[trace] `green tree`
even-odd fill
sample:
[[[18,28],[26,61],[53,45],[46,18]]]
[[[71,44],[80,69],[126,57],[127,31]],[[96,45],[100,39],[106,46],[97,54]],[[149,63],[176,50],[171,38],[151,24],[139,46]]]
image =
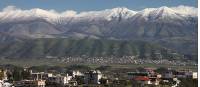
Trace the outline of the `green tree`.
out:
[[[21,70],[17,69],[14,69],[12,76],[13,74],[13,80],[16,81],[22,80]]]

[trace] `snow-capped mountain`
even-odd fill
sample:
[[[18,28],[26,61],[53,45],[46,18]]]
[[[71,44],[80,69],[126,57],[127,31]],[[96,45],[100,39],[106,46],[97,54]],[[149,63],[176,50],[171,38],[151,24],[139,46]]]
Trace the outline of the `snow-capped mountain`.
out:
[[[28,20],[33,20],[37,18],[45,19],[46,20],[53,23],[54,22],[56,22],[62,19],[69,19],[74,18],[78,20],[88,19],[87,20],[98,18],[104,18],[108,20],[111,20],[111,18],[116,17],[128,18],[133,16],[136,12],[128,9],[126,8],[121,8],[107,9],[102,11],[98,11],[80,12],[78,15],[77,12],[69,10],[70,11],[64,11],[66,12],[59,13],[53,10],[45,10],[37,8],[32,9],[28,10],[24,10],[18,9],[12,6],[10,6],[4,9],[0,13],[0,18],[1,22],[19,21]]]
[[[156,8],[147,8],[141,11],[139,11],[133,16],[136,18],[143,18],[147,20],[151,20],[164,19],[164,20],[169,19],[181,19],[179,20],[183,19],[184,21],[184,18],[193,17],[197,17],[198,15],[197,8],[189,7],[185,6],[181,6],[169,8],[170,7],[162,6],[164,7]]]
[[[180,17],[178,13],[171,9],[167,7],[161,7],[159,8],[154,10],[150,12],[149,16],[152,17],[154,18],[152,19],[157,19],[155,18],[159,19],[170,18],[168,17],[173,18],[179,18]]]
[[[107,9],[99,11],[77,12],[72,10],[68,10],[63,12],[57,12],[54,10],[45,10],[37,8],[32,9],[28,10],[24,10],[11,6],[10,6],[0,11],[0,44],[3,43],[7,46],[2,45],[0,46],[7,47],[11,46],[6,42],[12,43],[15,41],[24,41],[32,39],[36,39],[49,40],[45,38],[58,39],[64,38],[77,39],[89,38],[103,40],[107,39],[135,41],[137,42],[138,40],[145,41],[152,43],[157,43],[163,46],[177,51],[184,54],[196,55],[197,40],[198,30],[198,19],[197,8],[193,7],[184,6],[172,7],[167,7],[165,6],[157,8],[148,8],[138,11],[134,11],[124,7],[120,7],[111,9]],[[23,45],[20,49],[20,54],[26,51],[22,48],[27,48]],[[23,43],[28,46],[29,46],[29,43]],[[58,45],[53,46],[55,48],[59,47]],[[40,42],[36,43],[40,45]],[[13,48],[15,49],[15,44]],[[184,48],[187,47],[187,50]],[[58,42],[60,43],[60,39]],[[15,52],[16,54],[18,50]]]
[[[33,20],[37,18],[45,19],[46,20],[52,23],[57,22],[61,20],[64,21],[68,21],[72,19],[79,21],[82,20],[94,20],[101,19],[112,20],[113,18],[117,18],[128,19],[128,18],[141,16],[142,17],[150,17],[151,19],[158,18],[163,18],[167,16],[169,16],[173,18],[178,18],[188,16],[196,17],[197,15],[197,8],[185,6],[171,7],[172,8],[164,6],[159,8],[147,8],[143,10],[139,11],[135,11],[128,9],[124,7],[120,7],[116,8],[103,10],[101,11],[97,11],[81,12],[79,13],[75,11],[69,10],[60,13],[53,10],[45,10],[37,8],[32,9],[28,10],[22,10],[13,6],[9,6],[5,8],[0,12],[0,18],[1,22],[18,21],[29,20]],[[64,19],[66,20],[63,20]]]
[[[176,36],[176,37],[192,35],[196,35],[197,19],[198,15],[197,14],[197,8],[185,6],[172,7],[168,7],[164,6],[159,8],[147,8],[143,10],[139,11],[134,11],[124,7],[120,7],[116,8],[103,10],[99,11],[77,12],[72,10],[68,10],[60,13],[53,10],[45,10],[37,8],[32,9],[28,10],[24,10],[17,8],[13,6],[9,6],[5,8],[0,12],[0,32],[11,34],[12,36],[16,36],[34,38],[70,38],[68,37],[82,38],[88,37],[95,38],[101,38],[124,39],[133,39],[136,37],[167,37]]]
[[[79,18],[77,19],[82,18],[88,19],[91,20],[89,19],[101,18],[109,20],[112,20],[112,18],[122,18],[126,19],[131,17],[135,15],[137,12],[130,10],[124,7],[119,8],[107,9],[106,10],[100,11],[96,11],[82,12],[81,13],[76,15],[75,17]]]

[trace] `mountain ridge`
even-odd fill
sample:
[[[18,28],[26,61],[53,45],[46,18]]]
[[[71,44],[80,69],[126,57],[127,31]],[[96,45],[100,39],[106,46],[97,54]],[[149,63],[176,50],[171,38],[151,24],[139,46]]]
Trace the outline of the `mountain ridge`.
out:
[[[134,11],[129,9],[125,7],[120,7],[98,11],[94,11],[82,12],[78,13],[78,12],[72,10],[68,10],[60,13],[55,11],[56,10],[45,10],[37,8],[35,8],[28,10],[22,10],[13,6],[9,6],[3,9],[0,13],[0,20],[3,21],[10,21],[14,20],[16,21],[19,17],[21,21],[22,20],[28,20],[26,19],[32,20],[36,18],[41,18],[46,20],[50,22],[54,22],[59,20],[60,19],[66,19],[77,18],[79,19],[84,18],[88,19],[93,18],[99,18],[97,17],[108,19],[106,20],[111,20],[111,18],[116,17],[121,17],[125,19],[133,17],[140,14],[143,15],[147,15],[145,16],[151,15],[155,13],[160,13],[161,11],[166,12],[165,14],[166,16],[166,13],[173,14],[178,14],[179,16],[186,17],[186,16],[197,17],[197,8],[186,6],[184,6],[180,5],[182,6],[172,7],[168,7],[164,6],[157,8],[147,8],[143,10],[139,11]]]
[[[8,7],[0,12],[0,43],[4,43],[8,46],[7,44],[14,44],[14,49],[17,44],[12,43],[19,42],[21,46],[19,50],[14,53],[13,55],[23,52],[24,46],[27,46],[33,40],[41,39],[45,41],[45,39],[55,39],[51,41],[59,44],[61,43],[56,41],[56,39],[71,39],[78,40],[82,41],[82,39],[93,39],[100,40],[104,39],[122,41],[144,41],[147,43],[154,43],[169,49],[174,50],[181,55],[187,55],[188,57],[195,56],[195,60],[197,53],[196,47],[197,48],[198,25],[198,21],[197,8],[185,6],[171,7],[164,7],[157,8],[149,8],[139,11],[133,11],[123,7],[98,11],[93,11],[78,13],[72,10],[59,13],[55,11],[51,10],[43,10],[38,8],[30,10],[23,10],[13,7]],[[37,48],[43,47],[43,45],[39,45],[34,47],[26,50],[38,49]],[[12,51],[7,50],[8,53],[4,53],[7,54],[12,53]],[[64,47],[61,49],[67,49],[70,47]],[[81,44],[74,44],[75,45],[79,46]],[[54,46],[54,48],[59,47],[59,46]],[[184,50],[185,47],[189,50]],[[84,45],[79,47],[86,47]],[[28,43],[22,43],[25,41]],[[0,50],[4,50],[2,47]],[[76,51],[78,49],[75,47]],[[26,54],[31,54],[30,52]]]

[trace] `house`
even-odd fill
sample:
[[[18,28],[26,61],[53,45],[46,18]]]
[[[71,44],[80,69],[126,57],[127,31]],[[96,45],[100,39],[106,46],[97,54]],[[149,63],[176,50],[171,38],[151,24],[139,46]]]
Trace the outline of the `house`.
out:
[[[68,82],[67,87],[76,87],[78,85],[77,81],[69,81],[69,84]]]
[[[78,71],[72,71],[72,76],[74,77],[79,76],[83,76],[84,74],[82,72]]]
[[[175,77],[178,78],[186,78],[187,77],[185,72],[181,71],[179,71],[175,73]]]
[[[114,80],[113,81],[112,83],[114,87],[116,86],[119,87],[120,85],[120,87],[124,86],[127,82],[126,80],[121,79],[119,80],[118,78]]]
[[[146,84],[159,85],[160,80],[161,76],[161,75],[156,73],[152,71],[147,71],[149,72],[129,72],[128,74],[128,78],[134,82],[132,83],[138,83],[144,85]]]
[[[160,81],[160,78],[156,77],[149,77],[150,81],[150,84],[155,85],[159,85]]]
[[[138,76],[149,76],[149,73],[147,72],[128,72],[128,79],[132,80],[134,78]]]
[[[0,87],[11,87],[13,85],[11,83],[5,82],[2,80],[0,80]]]
[[[197,72],[193,72],[189,70],[179,70],[181,71],[177,71],[175,74],[175,77],[180,78],[188,78],[197,79],[198,75],[197,77]]]
[[[44,80],[48,79],[48,78],[53,76],[53,74],[51,73],[38,72],[36,73],[31,72],[31,79],[34,80]]]
[[[156,74],[155,73],[154,70],[156,69],[153,68],[144,68],[146,72],[147,72],[152,75]]]
[[[100,80],[102,77],[102,73],[99,71],[92,70],[92,71],[87,72],[85,73],[84,82],[87,84],[100,84]]]
[[[36,86],[41,87],[45,87],[45,80],[36,80],[35,83]]]
[[[134,78],[134,81],[140,82],[144,84],[151,84],[149,77],[145,76],[138,76]]]
[[[65,76],[58,75],[50,77],[49,77],[46,82],[49,84],[59,84],[63,86],[69,83],[69,82],[72,78],[72,76],[68,76],[68,74]]]
[[[166,72],[162,75],[162,78],[169,79],[173,79],[174,78],[174,74],[170,71]]]
[[[102,77],[100,80],[100,84],[104,84],[105,85],[111,83],[109,81],[111,80],[106,77]]]
[[[198,72],[193,72],[192,75],[193,80],[194,79],[198,79]]]

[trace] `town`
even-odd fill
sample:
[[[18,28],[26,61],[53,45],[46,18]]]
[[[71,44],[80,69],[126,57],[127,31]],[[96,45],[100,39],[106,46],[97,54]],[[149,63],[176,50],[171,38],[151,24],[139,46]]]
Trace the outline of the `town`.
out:
[[[117,70],[113,70],[108,66],[101,66],[95,69],[91,69],[86,67],[86,66],[77,65],[73,65],[67,68],[62,69],[64,68],[54,67],[50,67],[47,69],[42,69],[47,67],[49,66],[38,67],[17,67],[13,65],[2,65],[0,69],[0,87],[189,87],[187,86],[193,87],[197,87],[198,77],[197,78],[197,73],[198,72],[187,69],[181,70],[163,67],[158,68],[142,67],[138,67],[134,69],[130,70],[123,69]]]

